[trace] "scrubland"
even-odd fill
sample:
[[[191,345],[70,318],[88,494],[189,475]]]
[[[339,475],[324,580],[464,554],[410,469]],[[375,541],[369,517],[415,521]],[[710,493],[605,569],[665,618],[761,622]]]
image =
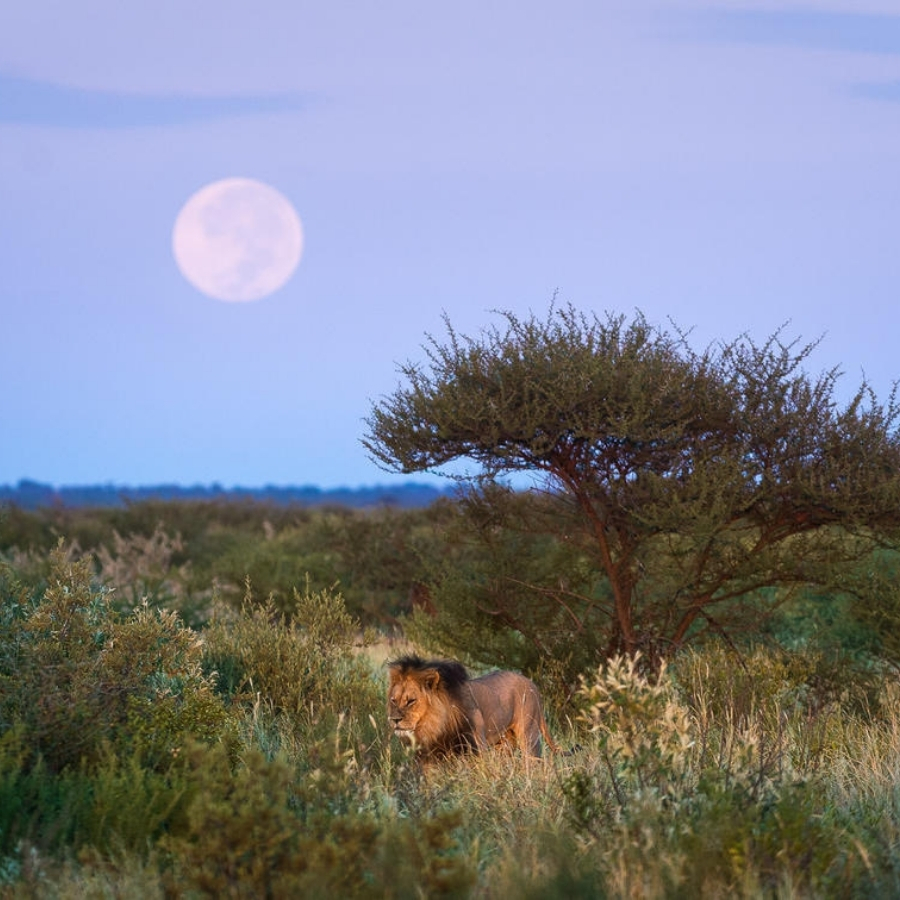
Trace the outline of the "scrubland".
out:
[[[23,897],[477,897],[900,897],[900,689],[894,668],[877,658],[852,654],[860,638],[830,605],[834,643],[797,638],[799,605],[782,622],[783,641],[770,629],[736,642],[714,640],[668,659],[661,671],[649,671],[639,658],[598,661],[574,677],[552,664],[532,673],[544,692],[552,732],[573,752],[536,761],[496,754],[458,760],[424,776],[384,726],[385,659],[400,646],[438,655],[443,647],[416,643],[430,631],[410,609],[409,589],[422,575],[421,562],[441,548],[442,508],[413,514],[282,511],[255,508],[140,504],[124,511],[1,513],[0,526],[0,897]]]

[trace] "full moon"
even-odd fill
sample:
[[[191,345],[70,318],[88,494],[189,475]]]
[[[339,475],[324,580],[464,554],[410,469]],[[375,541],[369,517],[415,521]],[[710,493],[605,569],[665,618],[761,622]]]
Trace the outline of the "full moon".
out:
[[[182,274],[198,290],[216,299],[229,302],[258,301],[281,288],[290,278],[298,265],[303,250],[303,234],[301,222],[291,203],[280,193],[269,185],[250,178],[231,177],[208,184],[190,197],[177,216],[172,235],[173,255]]]

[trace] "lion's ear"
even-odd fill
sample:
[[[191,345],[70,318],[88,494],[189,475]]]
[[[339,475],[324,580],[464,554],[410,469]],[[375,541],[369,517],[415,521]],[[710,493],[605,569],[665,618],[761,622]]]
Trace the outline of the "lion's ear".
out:
[[[425,688],[432,691],[436,690],[440,681],[440,674],[438,670],[434,669],[429,669],[423,673],[422,681]]]

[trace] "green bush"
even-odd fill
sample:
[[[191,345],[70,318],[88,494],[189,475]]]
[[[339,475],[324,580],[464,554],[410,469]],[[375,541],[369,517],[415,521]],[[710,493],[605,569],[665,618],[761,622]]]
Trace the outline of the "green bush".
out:
[[[295,592],[290,614],[279,610],[271,597],[261,602],[255,602],[249,583],[241,611],[236,615],[225,609],[220,609],[205,632],[204,649],[206,669],[221,672],[220,689],[241,699],[263,698],[276,711],[296,714],[333,704],[330,690],[339,670],[352,664],[352,648],[358,637],[355,623],[346,612],[341,596],[326,590],[317,594]]]
[[[42,760],[29,764],[30,749],[23,743],[21,734],[13,729],[0,738],[0,857],[14,858],[17,848],[32,847],[41,853],[65,856],[67,852],[88,847],[107,855],[129,853],[144,858],[159,837],[173,829],[184,815],[184,806],[189,794],[189,787],[174,763],[165,773],[147,768],[137,754],[128,757],[110,747],[105,756],[91,764],[70,768],[61,773],[50,772]]]
[[[189,761],[195,789],[187,814],[187,827],[180,833],[162,838],[161,845],[171,858],[166,881],[171,893],[239,897],[337,896],[349,898],[414,897],[465,897],[474,881],[474,872],[454,833],[460,821],[457,813],[439,813],[423,822],[407,822],[382,813],[363,797],[352,777],[351,755],[332,755],[323,747],[324,768],[302,775],[283,756],[268,760],[259,751],[247,753],[235,771],[220,749],[197,748]]]
[[[198,634],[183,626],[174,613],[141,606],[130,615],[121,617],[110,606],[108,591],[94,584],[90,559],[71,559],[61,546],[52,552],[49,584],[41,597],[23,604],[17,596],[4,596],[0,625],[0,734],[16,726],[28,741],[35,762],[39,757],[52,773],[101,759],[111,744],[145,755],[150,765],[164,765],[167,754],[175,753],[187,737],[214,741],[228,736],[233,718],[214,693],[212,680],[201,671],[202,646]]]
[[[767,895],[783,891],[813,896],[847,884],[854,871],[865,865],[869,853],[847,837],[846,818],[830,797],[820,760],[827,747],[820,741],[817,753],[810,753],[810,730],[819,736],[831,728],[830,754],[851,752],[831,724],[841,720],[841,707],[814,711],[804,702],[808,661],[786,659],[757,650],[740,665],[723,665],[731,656],[712,648],[678,661],[676,681],[664,664],[656,679],[647,679],[634,659],[614,659],[583,684],[580,695],[600,755],[565,777],[563,787],[573,827],[595,848],[591,854],[609,881],[628,893],[637,889],[652,896]],[[609,859],[609,844],[620,847],[619,862]]]
[[[379,739],[384,706],[384,687],[380,680],[372,678],[371,664],[358,651],[365,638],[357,622],[347,613],[341,595],[331,590],[294,592],[293,602],[288,612],[277,610],[271,597],[260,603],[255,601],[249,587],[240,614],[221,608],[204,633],[204,667],[210,678],[215,677],[222,695],[245,710],[255,730],[255,741],[275,749],[283,745],[290,746],[299,735],[324,737],[342,727],[359,748],[372,746]]]

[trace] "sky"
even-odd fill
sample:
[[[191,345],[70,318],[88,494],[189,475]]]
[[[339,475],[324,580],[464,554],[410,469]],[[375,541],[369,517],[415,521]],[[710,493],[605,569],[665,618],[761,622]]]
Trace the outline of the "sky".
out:
[[[654,323],[689,328],[698,347],[746,333],[761,340],[787,322],[786,336],[823,340],[808,365],[816,371],[839,365],[848,397],[864,376],[883,399],[900,373],[900,7],[895,0],[720,1],[714,0],[458,0],[454,3],[245,0],[7,0],[0,16],[0,485],[30,479],[52,484],[177,484],[362,486],[398,482],[368,459],[360,442],[372,404],[398,387],[398,364],[421,358],[426,334],[443,335],[442,315],[468,335],[500,322],[493,310],[545,315],[553,297],[587,312],[641,312]],[[188,197],[209,182],[230,177],[259,179],[287,196],[303,222],[304,252],[293,278],[275,294],[254,303],[224,303],[198,292],[179,272],[171,252],[173,223]]]

